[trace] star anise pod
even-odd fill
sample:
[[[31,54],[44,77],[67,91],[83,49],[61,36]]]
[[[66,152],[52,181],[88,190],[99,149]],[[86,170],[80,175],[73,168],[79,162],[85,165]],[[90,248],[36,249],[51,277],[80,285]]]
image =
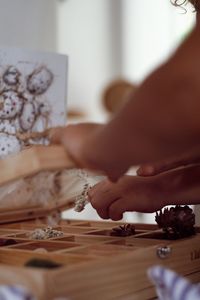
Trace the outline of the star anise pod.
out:
[[[121,225],[118,227],[113,228],[111,232],[110,233],[111,236],[119,236],[123,237],[130,236],[135,234],[135,229],[134,225],[130,224],[123,224],[125,225]]]
[[[162,228],[168,239],[176,239],[190,236],[195,234],[195,216],[192,209],[188,206],[181,206],[177,205],[177,206],[169,208],[165,208],[163,212],[160,209],[160,213],[156,212],[156,216],[155,219],[159,227]]]

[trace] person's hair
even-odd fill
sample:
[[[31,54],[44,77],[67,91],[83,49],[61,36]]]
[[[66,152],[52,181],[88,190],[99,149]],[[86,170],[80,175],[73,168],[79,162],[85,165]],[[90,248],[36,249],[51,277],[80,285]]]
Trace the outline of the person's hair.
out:
[[[172,0],[170,1],[174,4],[172,5],[179,6],[183,6],[190,2],[194,7],[196,11],[200,11],[200,0]]]

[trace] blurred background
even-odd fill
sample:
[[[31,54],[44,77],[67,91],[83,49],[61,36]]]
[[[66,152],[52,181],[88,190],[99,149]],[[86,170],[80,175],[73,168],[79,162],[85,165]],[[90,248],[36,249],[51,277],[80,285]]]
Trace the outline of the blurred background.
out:
[[[182,8],[173,7],[169,0],[45,0],[0,0],[0,46],[26,47],[30,49],[51,51],[69,55],[68,101],[68,122],[85,121],[105,121],[116,111],[123,101],[131,87],[136,88],[148,74],[168,57],[184,39],[192,28],[195,22],[195,14],[189,5],[186,13]],[[70,211],[65,216],[84,218],[97,218],[96,213],[89,206],[80,216]],[[127,214],[126,219],[131,220],[151,221],[155,217],[150,215]],[[111,88],[115,88],[113,94]]]

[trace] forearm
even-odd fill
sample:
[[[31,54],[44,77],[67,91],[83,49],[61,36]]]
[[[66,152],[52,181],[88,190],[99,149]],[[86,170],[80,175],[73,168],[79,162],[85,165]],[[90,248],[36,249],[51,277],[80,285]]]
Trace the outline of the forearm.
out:
[[[165,206],[168,205],[185,205],[183,204],[191,205],[200,204],[200,165],[196,166],[193,166],[164,173],[160,175],[154,176],[153,180],[153,184],[155,189],[159,190],[159,194],[163,196]]]
[[[200,84],[200,61],[199,57],[200,49],[200,31],[196,28],[185,42],[172,57],[169,61],[158,69],[147,78],[138,90],[130,99],[128,103],[115,118],[102,129],[98,133],[93,141],[93,143],[102,149],[102,153],[107,153],[114,160],[123,159],[132,164],[139,164],[159,159],[185,151],[192,146],[199,144],[200,128],[199,109],[200,111],[200,92],[199,88]]]

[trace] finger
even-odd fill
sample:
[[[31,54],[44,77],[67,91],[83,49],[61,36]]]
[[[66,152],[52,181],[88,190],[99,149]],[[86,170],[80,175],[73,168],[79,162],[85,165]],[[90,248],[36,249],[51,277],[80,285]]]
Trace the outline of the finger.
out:
[[[114,221],[118,221],[122,219],[123,217],[123,213],[129,208],[126,208],[126,206],[122,198],[118,198],[116,201],[111,204],[108,210],[109,216],[109,218],[113,220]]]
[[[62,127],[56,127],[51,129],[49,133],[49,138],[51,143],[63,143],[67,142],[68,139],[72,139],[74,136],[81,135],[81,133],[85,130],[92,128],[95,125],[86,123],[85,124],[79,123],[81,124],[69,125]]]
[[[109,215],[108,208],[110,204],[116,198],[112,198],[112,201],[109,195],[109,197],[105,197],[104,195],[104,201],[102,201],[102,197],[100,196],[94,196],[93,198],[89,197],[89,200],[92,206],[97,212],[99,216],[103,219],[109,219]]]
[[[90,189],[88,193],[88,199],[91,204],[93,207],[97,212],[99,216],[103,219],[109,219],[109,216],[107,207],[102,208],[101,205],[99,209],[98,202],[101,201],[103,199],[105,199],[104,194],[105,194],[109,191],[104,189],[104,181],[102,181]],[[97,206],[96,204],[97,202]]]
[[[155,174],[155,169],[154,165],[141,165],[137,170],[136,172],[138,176],[150,176]]]
[[[92,187],[91,188],[88,193],[89,198],[92,198],[96,195],[94,194],[99,194],[97,193],[104,189],[105,183],[105,181],[108,181],[106,180],[103,180],[101,181],[100,182],[96,184]]]
[[[118,199],[119,196],[117,192],[112,190],[114,189],[112,188],[108,188],[106,181],[96,185],[94,189],[93,187],[89,192],[88,194],[89,200],[94,209],[96,209],[98,214],[104,219],[108,219],[109,218],[109,214],[108,209],[111,204]]]
[[[149,176],[156,175],[160,173],[175,169],[179,167],[186,166],[192,164],[199,164],[200,162],[200,148],[198,147],[197,147],[186,153],[182,153],[177,157],[173,157],[166,160],[150,164],[145,164],[140,166],[138,170],[136,171],[138,176]]]
[[[110,167],[107,171],[106,169],[105,172],[107,175],[109,179],[112,183],[117,183],[118,180],[128,171],[128,167],[124,166],[122,166],[118,165],[116,169],[114,167]]]
[[[171,160],[160,162],[152,164],[141,165],[137,171],[136,172],[138,176],[152,176],[175,169],[182,166],[189,164],[193,160],[187,159],[171,159]]]
[[[132,200],[128,197],[129,198],[123,198],[121,197],[116,200],[117,201],[112,202],[108,210],[110,219],[117,221],[121,220],[123,217],[123,213],[126,212],[134,211],[141,212],[149,212],[148,208],[147,210],[146,207],[147,206],[145,203],[141,203],[141,200],[133,199]]]

